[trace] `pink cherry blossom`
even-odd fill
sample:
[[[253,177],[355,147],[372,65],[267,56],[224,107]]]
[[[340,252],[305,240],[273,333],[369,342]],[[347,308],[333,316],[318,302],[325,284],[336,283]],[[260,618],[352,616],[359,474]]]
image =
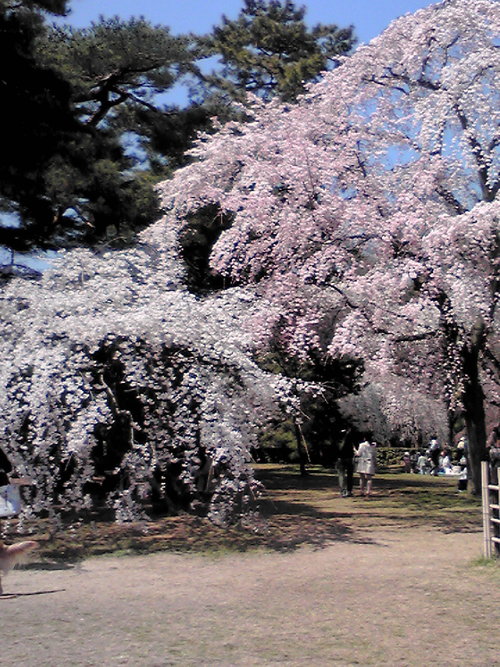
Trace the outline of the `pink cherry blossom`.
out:
[[[211,254],[212,267],[239,284],[257,284],[260,297],[289,325],[286,341],[290,354],[301,356],[321,344],[326,354],[362,357],[368,381],[378,388],[386,420],[404,429],[416,421],[420,431],[447,430],[446,410],[461,411],[467,426],[474,486],[479,487],[479,460],[485,456],[485,412],[492,416],[500,404],[498,327],[499,243],[499,52],[500,6],[491,0],[447,0],[394,21],[385,32],[326,75],[294,106],[255,104],[251,122],[224,126],[215,136],[203,138],[192,153],[196,160],[158,188],[165,206],[182,222],[185,215],[211,201],[233,219],[230,228],[223,231]],[[432,399],[440,418],[422,409]],[[332,320],[325,344],[324,323]]]

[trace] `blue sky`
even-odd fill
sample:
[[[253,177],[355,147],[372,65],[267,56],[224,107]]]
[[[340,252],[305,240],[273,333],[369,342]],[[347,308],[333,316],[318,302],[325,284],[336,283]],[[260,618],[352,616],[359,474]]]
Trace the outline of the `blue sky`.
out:
[[[212,27],[220,22],[220,17],[224,14],[230,18],[236,18],[243,4],[242,0],[73,0],[70,3],[71,13],[64,21],[79,27],[87,26],[101,15],[108,17],[115,15],[125,18],[142,15],[153,24],[168,25],[173,33],[193,32],[200,34],[210,31]],[[311,23],[335,23],[341,27],[353,24],[360,42],[366,42],[376,36],[395,18],[435,3],[429,0],[340,0],[296,0],[296,6],[305,5],[307,9],[306,19]]]

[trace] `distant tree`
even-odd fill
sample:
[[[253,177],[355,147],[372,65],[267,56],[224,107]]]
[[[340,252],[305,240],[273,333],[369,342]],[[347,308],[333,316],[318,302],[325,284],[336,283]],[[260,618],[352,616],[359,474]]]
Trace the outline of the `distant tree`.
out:
[[[258,359],[263,368],[292,379],[298,378],[317,387],[317,392],[301,392],[296,396],[301,409],[289,422],[293,423],[293,431],[302,474],[304,474],[307,461],[329,465],[335,461],[337,440],[344,421],[341,416],[338,406],[340,400],[346,396],[357,395],[361,388],[360,384],[363,374],[363,364],[358,360],[347,357],[343,359],[335,358],[327,354],[327,348],[330,337],[332,322],[326,318],[318,328],[318,347],[314,349],[304,347],[301,354],[289,355],[289,337],[291,320],[300,317],[300,304],[297,300],[294,304],[290,303],[289,313],[277,319]],[[265,437],[272,442],[272,434]]]
[[[244,6],[236,20],[232,20],[223,15],[221,25],[215,27],[212,33],[201,41],[207,55],[219,56],[222,68],[206,78],[206,84],[233,99],[244,101],[247,94],[252,93],[266,100],[277,96],[284,101],[292,101],[303,92],[305,83],[317,80],[321,72],[335,67],[338,62],[338,57],[348,52],[354,44],[353,27],[341,28],[333,24],[318,24],[310,29],[305,22],[306,7],[298,7],[291,0],[244,0]]]

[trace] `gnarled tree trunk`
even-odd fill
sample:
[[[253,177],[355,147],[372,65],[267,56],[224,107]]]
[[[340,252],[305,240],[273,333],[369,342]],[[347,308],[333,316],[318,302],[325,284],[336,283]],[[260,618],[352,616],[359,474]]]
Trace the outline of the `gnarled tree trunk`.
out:
[[[479,347],[474,345],[471,349],[463,350],[463,368],[465,372],[465,383],[463,395],[464,418],[466,426],[468,445],[468,455],[470,467],[469,476],[472,482],[472,492],[477,495],[481,493],[481,460],[487,460],[486,441],[486,429],[484,403],[484,396],[479,375]]]

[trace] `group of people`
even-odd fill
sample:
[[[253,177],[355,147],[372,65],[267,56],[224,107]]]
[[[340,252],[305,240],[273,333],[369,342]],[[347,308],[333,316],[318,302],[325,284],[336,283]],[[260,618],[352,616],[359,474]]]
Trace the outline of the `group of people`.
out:
[[[435,475],[456,473],[458,468],[466,464],[466,449],[464,441],[460,442],[456,450],[453,451],[446,447],[442,448],[437,439],[433,438],[425,451],[405,452],[401,459],[404,471],[408,473],[430,474]]]
[[[467,491],[467,443],[465,438],[461,438],[457,445],[456,449],[452,450],[447,447],[441,447],[437,438],[432,437],[425,451],[405,452],[401,459],[404,471],[409,472],[417,473],[421,475],[454,475],[458,477],[458,491]]]
[[[344,436],[339,448],[339,452],[337,460],[337,470],[340,493],[342,497],[349,497],[353,495],[354,473],[355,469],[359,474],[359,488],[361,496],[370,496],[372,492],[372,482],[376,469],[376,443],[365,440],[358,445],[357,449],[353,446],[348,437]]]
[[[338,445],[339,449],[336,465],[340,494],[344,497],[353,496],[354,472],[359,472],[359,491],[362,496],[370,496],[373,488],[373,478],[376,471],[376,443],[365,440],[360,443],[358,447],[354,447],[347,431],[343,431],[343,435]],[[467,491],[467,444],[464,438],[460,440],[455,451],[441,447],[437,438],[433,437],[424,451],[405,452],[401,460],[403,464],[405,472],[414,473],[436,475],[455,474],[458,479],[458,491]]]
[[[418,472],[422,474],[428,473],[434,475],[458,473],[466,467],[467,463],[467,445],[464,437],[460,440],[454,453],[451,449],[444,447],[443,449],[436,438],[432,438],[425,453],[419,455],[417,463]]]
[[[425,451],[405,452],[401,460],[403,464],[404,471],[409,473],[428,474],[436,476],[452,474],[458,476],[458,491],[465,491],[467,488],[467,446],[465,438],[462,437],[454,451],[446,447],[441,447],[437,438],[432,437]]]

